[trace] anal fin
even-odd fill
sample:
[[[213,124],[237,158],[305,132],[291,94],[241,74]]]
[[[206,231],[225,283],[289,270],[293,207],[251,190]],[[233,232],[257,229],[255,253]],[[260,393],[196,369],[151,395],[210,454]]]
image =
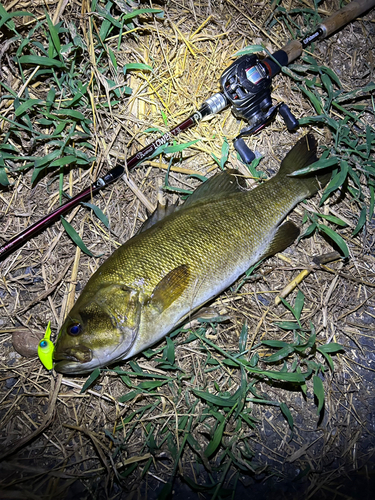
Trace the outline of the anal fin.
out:
[[[291,245],[299,235],[300,231],[298,227],[291,221],[287,221],[280,225],[275,234],[270,244],[262,258],[266,258],[276,254],[276,253],[281,252]]]

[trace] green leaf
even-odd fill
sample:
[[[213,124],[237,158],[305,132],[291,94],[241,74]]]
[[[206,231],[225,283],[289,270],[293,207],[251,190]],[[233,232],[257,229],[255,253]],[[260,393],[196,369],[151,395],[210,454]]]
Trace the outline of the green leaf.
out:
[[[5,11],[5,9],[1,6],[2,8],[0,12],[1,16],[0,23],[0,27],[9,22],[13,17],[17,17],[30,16],[36,19],[36,17],[33,13],[25,11],[17,11],[9,13]],[[15,26],[13,22],[13,26],[8,26],[10,29],[15,30]]]
[[[117,62],[115,55],[113,51],[109,46],[108,49],[108,50],[111,61],[114,68],[117,72],[118,67]]]
[[[8,186],[10,184],[4,167],[0,167],[0,184],[3,186]]]
[[[222,146],[221,153],[220,166],[223,171],[224,169],[225,163],[227,162],[229,153],[229,146],[228,141],[226,137],[224,137],[223,145]]]
[[[248,328],[247,321],[246,319],[242,327],[239,339],[239,352],[242,353],[246,350],[247,341],[248,335]]]
[[[303,293],[299,290],[296,297],[295,302],[294,308],[295,314],[296,319],[300,319],[301,314],[304,304],[304,302],[305,298]]]
[[[325,66],[321,66],[320,69],[329,76],[332,81],[335,82],[338,87],[341,88],[342,86],[338,76],[336,74],[333,70]]]
[[[153,71],[151,66],[148,65],[143,63],[128,63],[127,65],[126,63],[123,69],[124,74],[128,73],[126,72],[129,71],[134,70]]]
[[[163,121],[165,126],[168,126],[168,119],[166,114],[161,108],[161,113]]]
[[[53,161],[49,166],[49,167],[53,168],[57,166],[63,166],[71,164],[76,162],[78,157],[69,155],[70,156],[65,156]]]
[[[335,99],[338,103],[342,102],[353,101],[357,98],[368,94],[374,90],[375,90],[375,82],[371,82],[364,87],[360,87],[352,91],[341,94],[340,96]]]
[[[169,482],[165,483],[158,494],[157,499],[158,500],[166,500],[170,499],[172,494],[173,488],[173,482]]]
[[[48,26],[54,46],[58,55],[61,51],[61,46],[58,32],[56,28],[52,22],[48,13],[47,11],[46,13],[46,17],[48,25]]]
[[[137,9],[123,16],[122,18],[125,22],[136,17],[143,14],[154,14],[152,13],[158,14],[163,13],[165,12],[161,9],[153,8],[145,8],[141,9]]]
[[[238,401],[238,397],[227,397],[217,396],[208,392],[192,389],[193,393],[198,397],[216,406],[224,407],[228,407],[229,408],[234,406]]]
[[[75,110],[69,109],[58,109],[60,110],[55,110],[54,109],[52,117],[54,115],[59,115],[66,116],[82,121],[90,121],[80,112]]]
[[[366,206],[363,206],[356,226],[352,234],[353,237],[357,235],[363,227],[366,222],[367,213],[367,209]]]
[[[326,74],[322,73],[321,78],[323,84],[327,91],[329,99],[331,99],[333,94],[333,88],[332,83],[330,77]]]
[[[320,415],[322,409],[323,409],[325,397],[324,391],[324,387],[322,381],[319,376],[315,375],[313,377],[313,388],[314,394],[317,399],[318,402],[317,415]]]
[[[173,365],[175,361],[175,346],[173,341],[168,337],[166,337],[167,347],[167,359],[170,364]]]
[[[263,362],[270,363],[277,362],[283,359],[288,357],[290,354],[294,352],[294,347],[289,345],[281,349],[274,354],[268,357],[265,357],[261,358]]]
[[[375,194],[374,185],[370,184],[369,183],[370,197],[369,215],[368,217],[370,221],[373,217],[375,205]]]
[[[240,50],[233,55],[236,57],[238,57],[243,55],[256,53],[265,51],[265,48],[261,45],[250,45]]]
[[[280,408],[282,412],[286,418],[288,422],[291,431],[293,431],[293,424],[294,424],[292,415],[289,409],[285,403],[280,403]]]
[[[216,451],[221,442],[223,434],[226,424],[226,419],[223,419],[223,420],[218,426],[215,431],[213,438],[209,443],[206,449],[205,450],[204,455],[208,458]]]
[[[77,232],[75,230],[65,218],[61,216],[61,221],[63,226],[65,230],[69,236],[73,241],[83,252],[92,257],[94,257],[94,256],[88,249]]]
[[[42,56],[30,55],[25,55],[27,56],[22,56],[18,59],[21,64],[28,64],[40,66],[51,67],[62,68],[66,68],[65,64],[60,61],[56,59],[51,58]]]
[[[320,207],[331,193],[342,186],[346,180],[348,173],[349,166],[346,160],[342,160],[340,163],[340,170],[331,180],[327,186],[323,194],[320,203]]]
[[[149,381],[141,382],[138,386],[138,388],[146,390],[153,390],[164,385],[167,381],[165,380],[161,381]]]
[[[288,343],[284,341],[272,340],[266,340],[261,342],[264,345],[275,348],[281,348],[286,347],[289,345]]]
[[[38,99],[30,99],[26,101],[19,106],[17,108],[15,111],[15,116],[19,116],[22,115],[22,114],[33,106],[42,102],[42,100]]]
[[[305,87],[301,86],[300,87],[300,88],[305,95],[307,96],[314,107],[316,111],[319,115],[323,113],[323,108],[321,103],[317,96],[311,91],[307,90]]]
[[[291,176],[295,176],[302,175],[324,169],[330,167],[337,164],[338,162],[338,158],[336,157],[332,157],[328,158],[322,158],[304,168],[298,170],[288,175]]]
[[[81,204],[91,209],[92,209],[95,214],[99,219],[105,226],[105,227],[109,228],[109,221],[107,217],[102,211],[99,207],[93,204],[85,202],[82,202]]]
[[[84,393],[93,383],[99,376],[101,372],[100,368],[96,368],[90,375],[84,384],[80,392],[80,394]]]
[[[284,66],[281,69],[282,72],[288,76],[296,81],[300,81],[301,82],[305,81],[305,78],[302,76],[296,74],[290,67]]]
[[[333,223],[342,227],[346,227],[347,225],[348,224],[341,219],[335,216],[322,214],[317,213],[318,217],[322,218],[329,221],[329,222]]]
[[[327,226],[321,224],[317,224],[318,230],[323,232],[329,236],[339,248],[343,254],[343,255],[346,259],[349,255],[349,250],[346,243],[342,237],[333,230]]]
[[[346,350],[344,348],[341,344],[338,343],[332,342],[331,343],[323,345],[318,347],[317,350],[322,353],[335,353]]]
[[[171,154],[182,151],[196,143],[199,142],[199,139],[195,140],[193,140],[183,144],[179,144],[171,146],[167,146],[164,150],[163,153],[166,154]]]

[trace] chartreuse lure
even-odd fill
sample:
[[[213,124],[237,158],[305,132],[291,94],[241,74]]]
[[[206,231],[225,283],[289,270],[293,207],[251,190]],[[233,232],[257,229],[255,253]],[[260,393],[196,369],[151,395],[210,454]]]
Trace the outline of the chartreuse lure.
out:
[[[53,366],[53,352],[55,347],[53,343],[50,339],[51,333],[50,322],[49,322],[46,330],[44,338],[39,342],[38,349],[38,355],[40,360],[47,370],[52,370]]]

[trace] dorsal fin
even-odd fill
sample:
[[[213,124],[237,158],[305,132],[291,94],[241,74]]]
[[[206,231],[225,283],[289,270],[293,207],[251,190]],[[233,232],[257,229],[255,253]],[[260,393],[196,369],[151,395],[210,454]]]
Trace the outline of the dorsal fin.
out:
[[[157,203],[157,206],[153,213],[145,221],[140,228],[136,234],[139,234],[145,231],[164,218],[173,213],[176,208],[176,204],[169,204],[167,199],[166,204]]]
[[[219,173],[209,179],[200,185],[186,201],[177,209],[179,210],[187,208],[202,202],[216,198],[220,196],[233,194],[234,193],[243,191],[246,186],[246,181],[237,170],[231,169]]]

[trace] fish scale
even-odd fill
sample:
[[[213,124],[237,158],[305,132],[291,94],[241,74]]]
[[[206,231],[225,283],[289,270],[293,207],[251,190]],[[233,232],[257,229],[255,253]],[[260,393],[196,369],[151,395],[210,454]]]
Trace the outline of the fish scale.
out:
[[[262,258],[283,250],[294,241],[300,230],[291,222],[281,224],[287,215],[298,202],[318,191],[320,184],[328,181],[328,175],[300,177],[288,175],[316,161],[316,143],[312,135],[307,135],[299,141],[284,159],[276,176],[252,190],[245,189],[237,171],[225,171],[203,183],[183,205],[159,221],[156,213],[146,224],[142,231],[119,248],[106,260],[89,280],[60,331],[54,353],[55,369],[64,373],[83,373],[135,355],[155,343],[204,304],[224,290],[252,265]]]

